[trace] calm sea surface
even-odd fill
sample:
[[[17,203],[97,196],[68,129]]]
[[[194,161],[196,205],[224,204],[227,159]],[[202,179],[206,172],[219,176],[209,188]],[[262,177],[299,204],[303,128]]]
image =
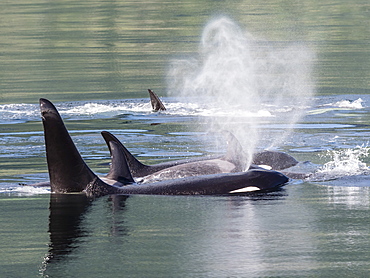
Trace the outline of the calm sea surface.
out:
[[[367,277],[370,270],[370,160],[369,155],[370,111],[370,4],[366,1],[191,1],[5,1],[0,7],[0,277]],[[49,193],[49,189],[22,185],[48,180],[43,132],[38,103],[39,97],[51,100],[59,110],[73,139],[85,160],[97,174],[108,173],[109,152],[100,134],[102,130],[112,131],[144,164],[224,152],[226,148],[223,131],[228,130],[235,134],[247,153],[255,149],[271,148],[289,153],[301,162],[296,172],[316,172],[311,179],[293,180],[280,191],[248,196],[183,197],[179,196],[106,196],[93,201],[80,194],[61,195]],[[147,92],[149,87],[159,94],[167,108],[166,112],[152,113]]]

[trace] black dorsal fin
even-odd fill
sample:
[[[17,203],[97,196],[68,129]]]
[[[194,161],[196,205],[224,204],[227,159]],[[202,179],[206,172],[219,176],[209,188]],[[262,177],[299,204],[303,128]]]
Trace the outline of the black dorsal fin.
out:
[[[47,161],[50,180],[51,191],[59,193],[74,192],[80,192],[84,190],[88,184],[95,180],[97,177],[85,163],[72,140],[67,130],[59,113],[53,104],[48,99],[40,99],[40,109],[43,122]]]
[[[142,163],[134,157],[114,135],[109,132],[105,131],[102,131],[101,133],[110,151],[110,152],[112,156],[112,152],[111,147],[109,142],[112,141],[116,142],[119,146],[119,150],[121,150],[124,154],[126,158],[127,163],[130,169],[132,174],[135,176],[136,173],[139,173],[145,168],[151,167]]]
[[[126,158],[122,149],[122,144],[118,144],[117,142],[113,141],[109,141],[110,150],[111,156],[111,161],[110,170],[107,176],[106,177],[113,180],[120,182],[124,184],[130,184],[135,182],[131,174]]]
[[[152,90],[148,89],[149,94],[153,111],[155,112],[160,111],[165,111],[166,109],[165,107],[157,95]]]

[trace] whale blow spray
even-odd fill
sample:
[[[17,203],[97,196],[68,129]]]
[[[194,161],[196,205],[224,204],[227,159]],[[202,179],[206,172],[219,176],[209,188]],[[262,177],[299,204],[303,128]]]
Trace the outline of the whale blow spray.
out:
[[[282,143],[292,129],[281,129],[261,134],[261,130],[266,123],[282,123],[292,125],[298,121],[304,112],[304,109],[313,93],[311,74],[313,54],[308,48],[298,44],[287,46],[279,46],[271,42],[257,38],[246,32],[234,22],[228,18],[222,17],[209,22],[205,27],[202,34],[198,55],[185,59],[179,59],[172,61],[168,75],[168,94],[186,97],[195,97],[197,101],[203,105],[207,103],[210,108],[214,108],[214,113],[201,119],[207,121],[207,128],[231,131],[241,143],[247,155],[248,165],[256,148],[272,148]]]

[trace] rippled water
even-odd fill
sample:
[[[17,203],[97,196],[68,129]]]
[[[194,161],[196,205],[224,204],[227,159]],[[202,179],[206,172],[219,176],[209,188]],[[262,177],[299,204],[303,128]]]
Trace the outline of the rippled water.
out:
[[[257,3],[250,1],[190,1],[182,3],[106,1],[73,2],[17,1],[0,4],[1,24],[0,148],[1,258],[0,275],[6,277],[107,277],[118,276],[141,277],[366,277],[370,268],[369,241],[369,127],[370,93],[369,4],[365,1],[354,1],[287,3],[280,1]],[[102,174],[108,172],[109,152],[100,134],[103,129],[112,132],[144,163],[151,163],[224,152],[227,147],[221,130],[228,129],[235,133],[246,149],[253,143],[256,149],[270,148],[287,152],[302,161],[294,171],[316,173],[306,180],[293,180],[280,191],[261,195],[230,197],[108,196],[91,201],[80,195],[49,195],[49,189],[22,185],[48,180],[43,133],[38,104],[39,97],[49,98],[59,110],[82,156],[95,172]],[[237,47],[243,53],[241,62],[231,59],[228,70],[211,72],[206,67],[223,70],[226,64],[223,55],[214,56],[201,43],[208,23],[222,14],[235,23],[223,37],[228,43],[213,46]],[[167,110],[159,113],[152,113],[147,93],[149,87],[162,98]],[[241,42],[248,42],[248,46],[235,44],[235,33]],[[232,79],[235,89],[222,84]],[[254,94],[243,95],[238,88],[243,88]],[[296,70],[302,61],[305,68]],[[248,73],[244,81],[241,71]]]

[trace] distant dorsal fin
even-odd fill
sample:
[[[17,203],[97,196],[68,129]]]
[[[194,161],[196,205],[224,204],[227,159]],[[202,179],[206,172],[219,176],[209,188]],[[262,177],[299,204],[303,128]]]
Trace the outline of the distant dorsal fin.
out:
[[[123,151],[121,147],[122,147],[122,144],[118,144],[117,142],[113,141],[109,141],[109,147],[111,154],[111,161],[110,170],[106,177],[113,180],[120,182],[124,184],[130,184],[135,182],[132,176]]]
[[[112,157],[112,152],[110,144],[111,141],[116,142],[119,146],[119,150],[121,150],[125,156],[128,165],[130,169],[132,174],[135,176],[136,173],[141,172],[143,168],[145,168],[149,167],[149,166],[142,163],[133,156],[114,135],[109,132],[105,131],[102,131],[101,133],[110,151]]]
[[[227,138],[228,147],[227,151],[223,159],[230,162],[234,163],[236,165],[237,171],[244,171],[246,166],[246,162],[247,162],[245,154],[242,147],[240,143],[237,139],[231,132],[227,132],[228,140]]]
[[[165,107],[159,98],[152,90],[148,89],[149,94],[153,111],[155,112],[160,111],[165,111],[166,109]]]

